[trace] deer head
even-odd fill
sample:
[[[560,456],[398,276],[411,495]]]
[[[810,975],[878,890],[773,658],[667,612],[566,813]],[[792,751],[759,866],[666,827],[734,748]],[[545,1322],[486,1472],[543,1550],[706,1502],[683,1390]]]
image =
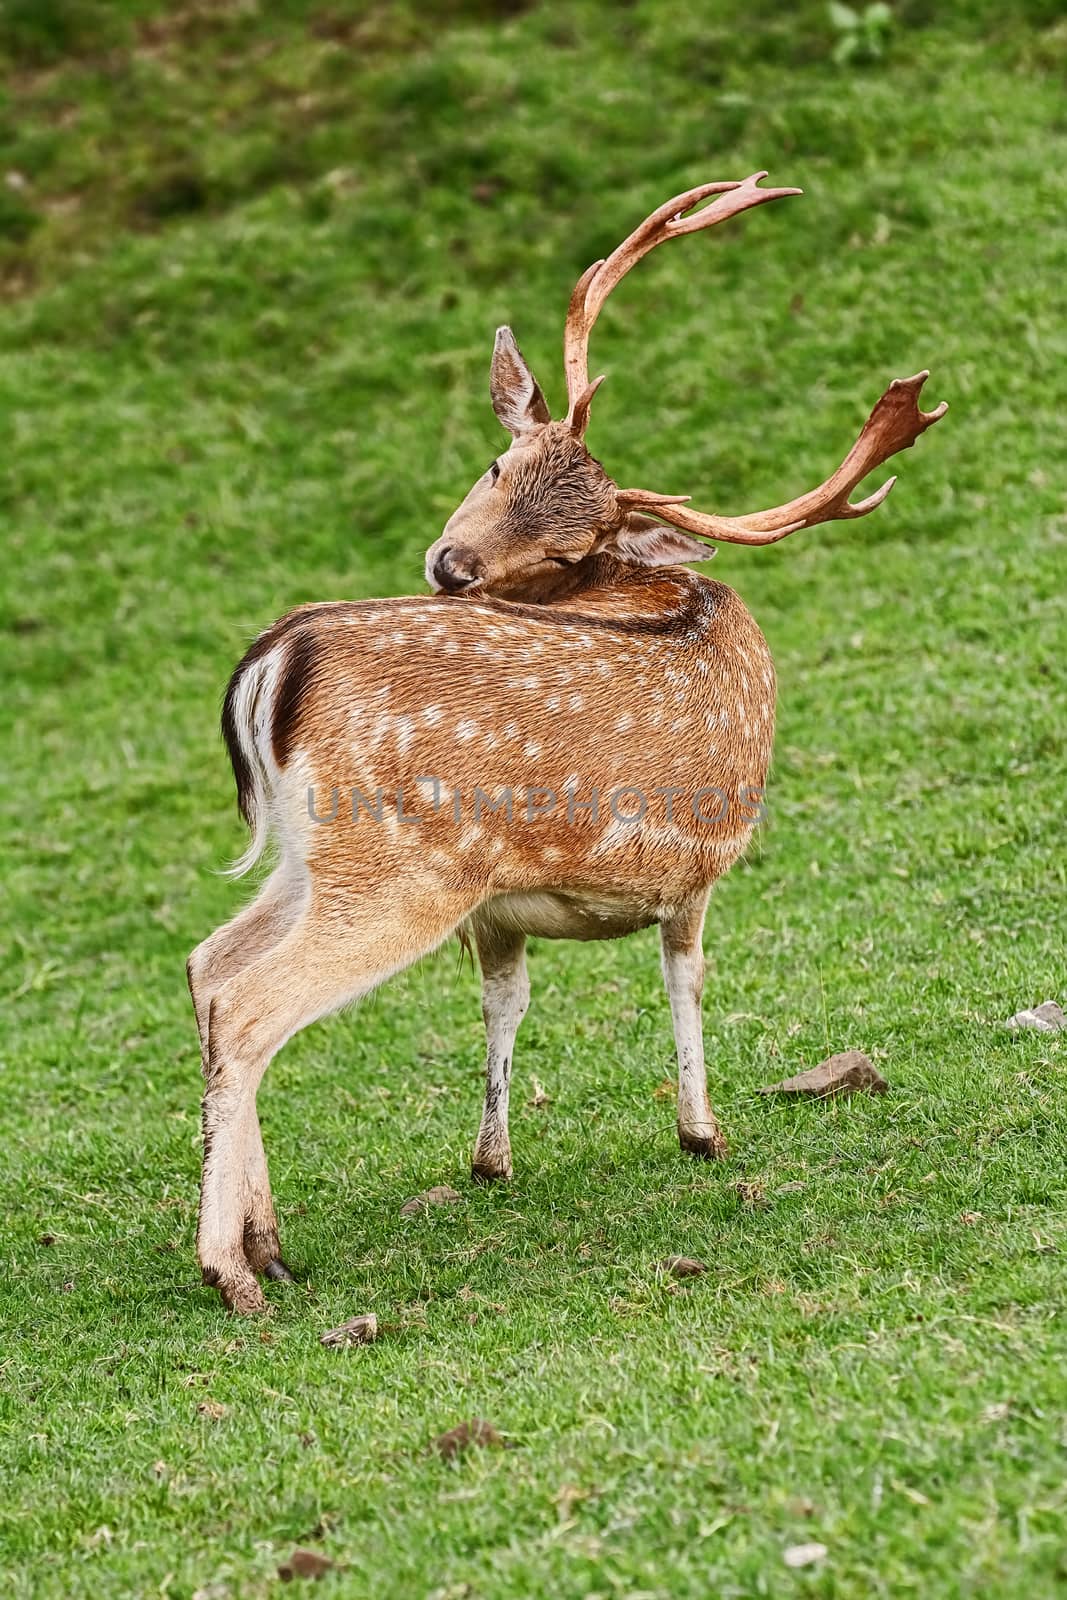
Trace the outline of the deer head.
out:
[[[426,576],[432,587],[454,594],[484,591],[510,598],[545,599],[581,586],[589,558],[603,554],[648,567],[710,558],[715,552],[697,539],[763,545],[820,522],[864,516],[886,499],[895,477],[864,499],[852,504],[848,496],[870,471],[911,444],[948,409],[944,402],[928,414],[919,409],[918,398],[928,372],[893,382],[874,407],[857,440],[837,471],[816,489],[769,510],[732,518],[691,510],[688,497],[618,487],[583,443],[593,398],[603,378],[588,378],[588,338],[610,292],[641,257],[666,240],[704,229],[768,201],[802,193],[798,188],[761,189],[762,171],[742,181],[703,184],[668,201],[651,214],[609,257],[593,264],[580,278],[571,297],[564,333],[564,359],[569,408],[563,421],[552,421],[548,405],[509,328],[497,330],[490,377],[491,400],[498,419],[511,435],[511,445],[473,486],[426,555]]]

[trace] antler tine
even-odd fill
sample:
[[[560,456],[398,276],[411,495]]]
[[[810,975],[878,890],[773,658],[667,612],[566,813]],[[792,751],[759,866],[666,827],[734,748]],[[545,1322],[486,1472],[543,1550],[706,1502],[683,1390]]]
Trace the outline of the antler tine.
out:
[[[908,379],[894,380],[873,408],[857,440],[837,471],[816,489],[772,509],[733,519],[691,510],[679,497],[664,496],[640,490],[619,490],[617,499],[621,509],[646,512],[698,536],[725,542],[758,545],[770,544],[797,530],[831,520],[845,520],[867,515],[884,501],[897,479],[893,477],[862,501],[852,504],[848,496],[869,472],[899,452],[912,446],[925,430],[941,418],[949,408],[944,401],[931,412],[922,412],[917,401],[929,373],[925,370]]]
[[[758,185],[767,172],[758,172],[743,180],[705,183],[670,199],[649,215],[608,257],[591,265],[581,276],[571,296],[564,333],[564,359],[568,396],[568,422],[582,432],[588,415],[588,405],[578,406],[589,386],[588,371],[588,341],[594,323],[608,295],[631,268],[654,247],[668,239],[709,227],[765,202],[802,193],[796,188],[759,189]],[[720,197],[694,215],[685,215],[712,195]]]

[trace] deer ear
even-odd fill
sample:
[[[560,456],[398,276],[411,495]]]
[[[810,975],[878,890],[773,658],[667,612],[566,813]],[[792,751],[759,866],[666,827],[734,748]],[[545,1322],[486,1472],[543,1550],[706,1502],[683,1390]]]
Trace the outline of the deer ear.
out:
[[[622,559],[652,567],[712,559],[716,552],[714,548],[648,518],[631,514],[620,527],[611,534],[601,549]]]
[[[520,352],[510,328],[505,326],[497,330],[491,367],[490,392],[494,411],[501,424],[516,438],[552,420],[543,394]]]

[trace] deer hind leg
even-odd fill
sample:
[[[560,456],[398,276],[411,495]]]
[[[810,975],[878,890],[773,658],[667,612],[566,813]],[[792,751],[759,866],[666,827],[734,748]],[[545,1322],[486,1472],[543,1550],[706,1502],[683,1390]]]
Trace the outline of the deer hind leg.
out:
[[[251,1256],[246,1245],[254,1197],[249,1186],[249,1145],[258,1124],[255,1107],[257,1091],[269,1061],[285,1041],[304,1026],[354,1000],[440,943],[471,908],[444,893],[413,899],[380,890],[367,895],[340,895],[315,899],[278,943],[223,982],[209,1004],[208,1065],[203,1103],[204,1153],[197,1245],[204,1281],[217,1287],[229,1309],[247,1313],[263,1309],[264,1299],[255,1275],[258,1270],[274,1275],[253,1226]]]
[[[295,924],[307,900],[308,888],[306,876],[279,868],[267,880],[256,899],[232,920],[218,929],[191,953],[186,967],[201,1044],[202,1066],[206,1079],[209,1069],[209,1022],[211,1001],[227,981],[275,946]],[[280,1241],[258,1115],[254,1103],[246,1111],[247,1123],[244,1134],[246,1205],[244,1252],[253,1268],[278,1281],[292,1281],[292,1273],[281,1257]]]
[[[472,1161],[472,1177],[484,1181],[511,1178],[512,1169],[508,1122],[510,1075],[515,1038],[529,1001],[529,985],[525,962],[525,935],[493,928],[480,928],[475,933],[482,974],[483,1010],[487,1041],[485,1098],[483,1113]]]
[[[295,923],[307,898],[307,875],[278,867],[268,878],[253,901],[231,920],[221,926],[193,950],[187,961],[187,975],[205,1066],[208,1058],[208,1033],[210,1002],[223,983],[277,943]]]
[[[697,1157],[718,1158],[727,1155],[726,1141],[713,1114],[707,1093],[701,1014],[704,967],[702,934],[707,895],[696,904],[685,909],[661,925],[662,966],[672,1014],[678,1061],[678,1133],[681,1147]]]

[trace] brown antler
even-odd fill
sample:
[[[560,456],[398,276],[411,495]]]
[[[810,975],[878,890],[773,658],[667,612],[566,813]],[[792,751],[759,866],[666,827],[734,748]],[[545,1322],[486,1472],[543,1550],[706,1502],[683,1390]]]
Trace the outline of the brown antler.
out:
[[[748,209],[772,200],[803,193],[797,188],[759,189],[758,184],[768,174],[760,171],[739,182],[718,182],[701,185],[669,200],[652,213],[609,257],[591,265],[579,280],[571,296],[564,333],[564,358],[568,397],[567,420],[578,434],[584,433],[594,386],[588,383],[588,339],[599,312],[612,289],[645,254],[668,239],[710,227]],[[684,215],[712,194],[722,196],[694,215]]]
[[[912,446],[922,433],[947,411],[946,401],[927,414],[919,409],[918,398],[929,372],[924,371],[910,378],[893,381],[872,410],[857,440],[838,470],[818,488],[770,510],[731,519],[690,510],[685,504],[689,497],[671,497],[640,490],[619,490],[617,497],[621,509],[648,513],[695,535],[720,541],[754,545],[770,544],[794,531],[823,522],[864,516],[881,504],[897,481],[894,476],[866,499],[851,505],[848,495],[869,472],[895,454]]]

